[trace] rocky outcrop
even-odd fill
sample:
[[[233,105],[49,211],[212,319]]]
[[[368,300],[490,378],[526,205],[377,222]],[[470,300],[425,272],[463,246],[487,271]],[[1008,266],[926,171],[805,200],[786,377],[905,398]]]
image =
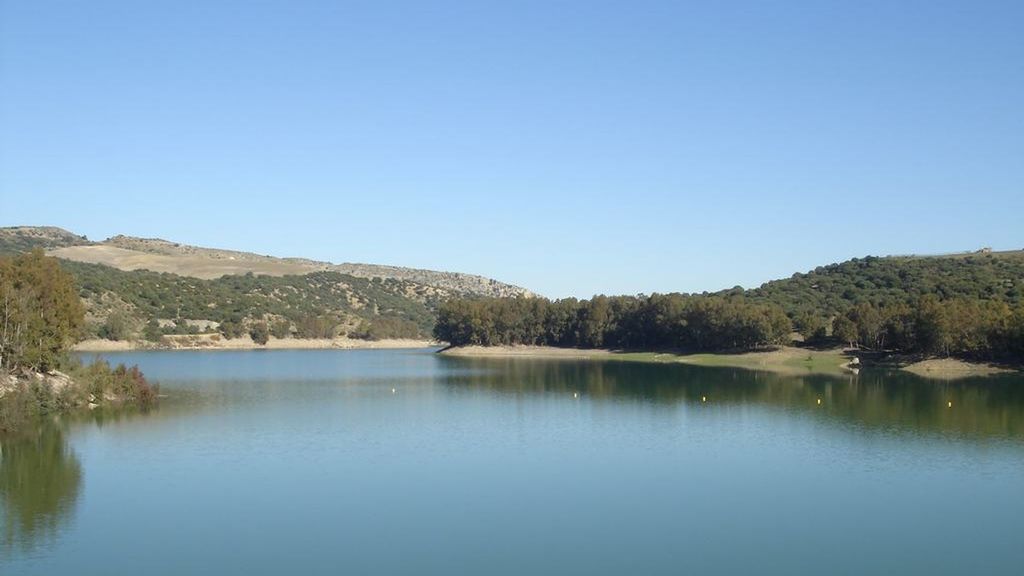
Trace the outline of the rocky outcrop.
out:
[[[32,385],[40,387],[53,396],[59,396],[63,395],[74,387],[74,380],[68,375],[55,369],[46,373],[32,372],[18,376],[14,374],[0,374],[0,398],[24,385]]]

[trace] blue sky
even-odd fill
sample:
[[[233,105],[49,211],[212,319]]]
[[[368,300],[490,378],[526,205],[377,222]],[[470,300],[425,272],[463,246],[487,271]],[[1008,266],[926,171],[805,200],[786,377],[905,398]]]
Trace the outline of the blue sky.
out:
[[[285,256],[392,264],[479,273],[528,287],[549,296],[709,290],[761,282],[855,256],[1024,247],[1024,2],[913,1],[813,2],[484,2],[298,1],[184,2],[4,0],[0,3],[0,225],[53,224],[99,239],[120,233]]]

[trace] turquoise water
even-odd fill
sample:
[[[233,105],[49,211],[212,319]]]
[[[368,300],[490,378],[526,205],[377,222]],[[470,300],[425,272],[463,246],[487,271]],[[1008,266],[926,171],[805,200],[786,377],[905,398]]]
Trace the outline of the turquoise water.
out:
[[[167,396],[156,411],[97,412],[46,424],[23,440],[5,440],[0,465],[0,505],[3,515],[0,574],[737,574],[1019,574],[1024,564],[1024,382],[1018,377],[943,383],[881,372],[845,377],[783,377],[741,370],[608,362],[454,359],[421,350],[353,351],[154,352],[106,355],[111,361],[137,363]]]

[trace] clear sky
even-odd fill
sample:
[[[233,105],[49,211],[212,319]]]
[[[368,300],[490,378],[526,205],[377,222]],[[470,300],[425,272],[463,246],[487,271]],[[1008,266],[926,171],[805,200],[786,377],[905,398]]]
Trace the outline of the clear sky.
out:
[[[0,225],[53,224],[98,239],[121,233],[285,256],[404,265],[484,274],[552,296],[708,290],[759,283],[853,256],[1024,248],[1024,1],[697,2],[505,1],[92,1],[0,0]]]

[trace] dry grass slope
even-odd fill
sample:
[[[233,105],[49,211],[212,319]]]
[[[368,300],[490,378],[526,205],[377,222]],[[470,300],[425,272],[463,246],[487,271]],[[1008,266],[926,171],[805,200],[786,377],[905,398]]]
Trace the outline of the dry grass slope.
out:
[[[239,251],[205,248],[156,239],[118,235],[101,242],[91,242],[86,238],[55,227],[21,227],[0,228],[0,250],[18,252],[37,247],[45,248],[50,255],[73,261],[107,265],[125,271],[148,270],[204,279],[212,279],[227,275],[242,275],[248,273],[273,276],[299,275],[322,271],[334,271],[362,278],[378,278],[410,281],[456,294],[503,297],[533,295],[529,290],[478,275],[359,263],[336,264],[300,258],[281,258]]]

